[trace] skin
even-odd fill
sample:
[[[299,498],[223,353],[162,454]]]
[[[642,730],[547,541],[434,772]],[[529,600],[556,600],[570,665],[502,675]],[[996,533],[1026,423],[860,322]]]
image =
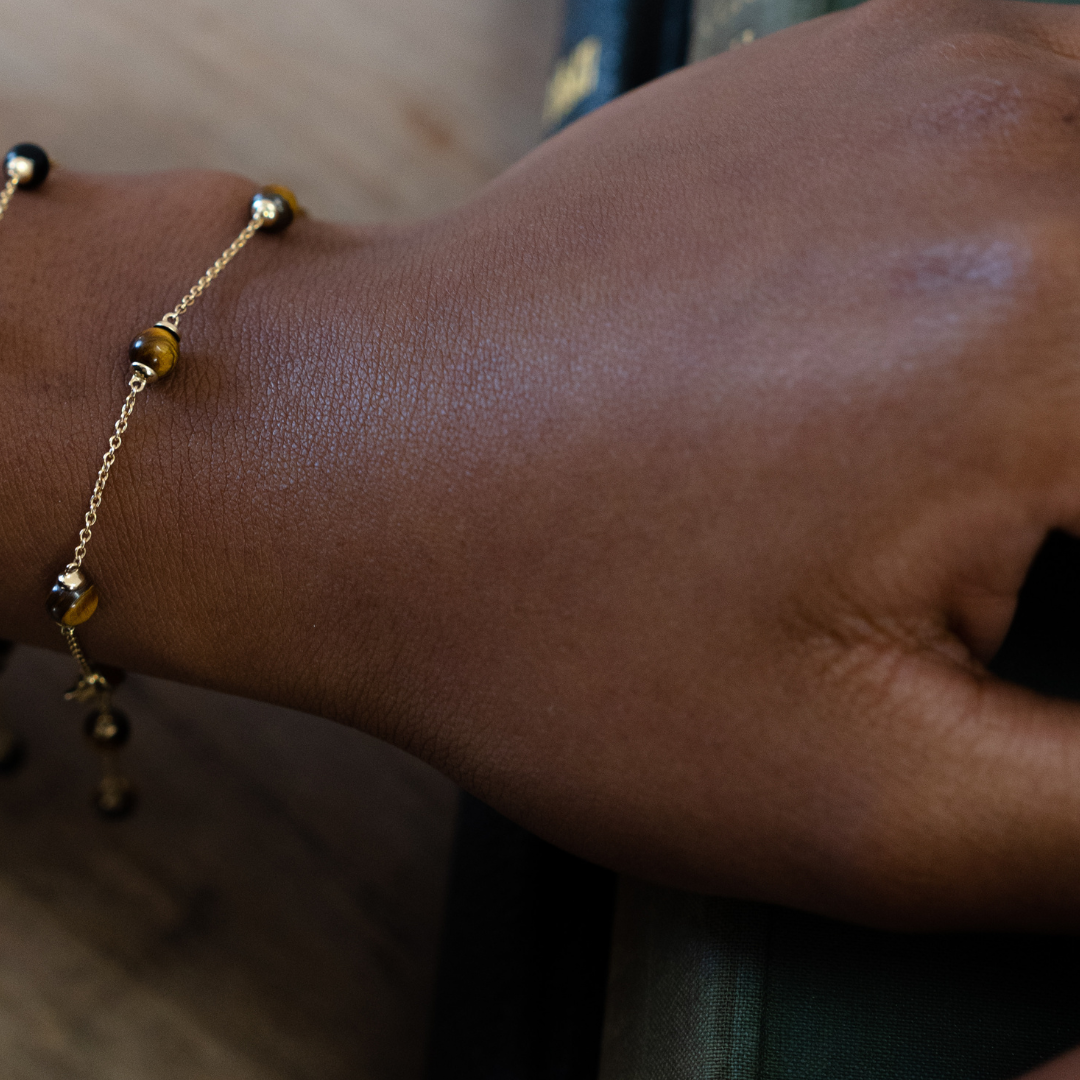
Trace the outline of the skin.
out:
[[[1080,1075],[1080,1051],[1074,1051],[1025,1075],[1021,1080],[1076,1080]]]
[[[1080,529],[1080,13],[1073,9],[978,0],[875,0],[664,78],[570,127],[449,216],[401,227],[359,230],[303,219],[281,237],[258,236],[184,320],[178,372],[140,397],[85,562],[104,598],[82,638],[98,660],[293,706],[361,727],[414,752],[537,833],[605,865],[682,886],[781,903],[892,928],[1077,927],[1080,912],[1080,708],[1000,683],[982,667],[1003,640],[1027,566],[1050,528]],[[69,559],[100,456],[124,393],[127,342],[171,306],[240,228],[254,184],[217,173],[95,178],[59,170],[38,193],[17,194],[0,230],[0,400],[0,636],[61,647],[42,606],[53,577]]]

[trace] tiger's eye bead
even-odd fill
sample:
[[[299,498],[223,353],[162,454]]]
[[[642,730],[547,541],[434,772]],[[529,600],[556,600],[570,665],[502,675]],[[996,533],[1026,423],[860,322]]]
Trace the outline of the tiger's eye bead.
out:
[[[254,195],[251,205],[252,218],[262,217],[262,223],[260,227],[264,232],[274,233],[284,231],[301,213],[297,199],[292,191],[280,185],[267,185]]]
[[[94,792],[93,800],[95,808],[104,817],[116,819],[128,816],[135,809],[136,797],[135,789],[129,780],[121,776],[109,775],[104,777]]]
[[[130,735],[130,724],[126,716],[121,711],[111,709],[96,711],[88,715],[84,724],[84,731],[88,739],[97,747],[107,749],[118,749],[128,742]]]
[[[10,149],[5,156],[5,174],[9,176],[14,174],[21,189],[28,190],[38,187],[44,182],[50,170],[50,161],[45,151],[34,143],[20,143]]]
[[[82,569],[69,572],[66,571],[59,576],[50,593],[47,609],[53,620],[62,626],[74,627],[87,621],[96,611],[98,604],[98,594],[95,586]]]
[[[132,368],[143,375],[148,382],[154,382],[167,376],[173,369],[179,357],[179,336],[173,331],[162,324],[156,324],[139,335],[130,345],[129,354]]]

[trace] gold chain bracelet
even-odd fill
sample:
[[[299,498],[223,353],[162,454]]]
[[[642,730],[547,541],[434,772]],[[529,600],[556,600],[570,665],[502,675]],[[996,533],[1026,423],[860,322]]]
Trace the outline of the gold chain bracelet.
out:
[[[78,668],[78,679],[64,699],[95,707],[86,722],[86,733],[103,755],[103,776],[94,798],[99,811],[109,816],[123,816],[134,805],[134,787],[117,769],[116,753],[127,741],[130,729],[126,718],[112,706],[113,693],[124,673],[92,664],[85,654],[75,630],[93,616],[99,605],[99,591],[83,567],[104,494],[139,395],[151,384],[170,375],[180,357],[179,320],[258,232],[281,232],[300,214],[294,194],[281,186],[267,186],[255,194],[250,206],[250,219],[240,233],[172,310],[133,340],[129,350],[131,373],[127,384],[128,390],[102,459],[72,559],[60,573],[50,593],[47,606],[49,614],[58,625]],[[22,144],[9,154],[7,164],[8,183],[0,194],[0,217],[17,186],[25,186],[26,165],[12,166],[12,153],[22,162],[30,159],[17,153],[29,144]]]

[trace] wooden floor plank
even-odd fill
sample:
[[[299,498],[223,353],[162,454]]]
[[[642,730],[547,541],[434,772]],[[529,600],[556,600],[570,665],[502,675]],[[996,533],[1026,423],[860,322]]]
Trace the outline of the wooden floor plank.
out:
[[[132,0],[41,0],[23,5],[4,0],[0,7],[0,114],[11,137],[39,140],[71,167],[105,171],[204,166],[229,169],[293,186],[320,216],[361,221],[398,219],[428,214],[458,203],[528,150],[538,139],[542,84],[554,44],[560,5],[552,0],[308,0],[175,0],[149,3]]]

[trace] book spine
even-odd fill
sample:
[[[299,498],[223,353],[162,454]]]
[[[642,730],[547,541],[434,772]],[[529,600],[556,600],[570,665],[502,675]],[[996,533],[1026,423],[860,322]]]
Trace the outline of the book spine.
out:
[[[545,96],[543,119],[545,134],[551,134],[622,93],[685,63],[689,36],[691,0],[567,0],[562,44]]]
[[[759,0],[695,0],[688,60],[694,62],[742,45],[748,44],[761,37],[822,14],[841,6],[850,6],[850,0]]]
[[[619,884],[612,945],[599,1080],[762,1080],[777,1075],[763,1061],[772,911],[765,905],[721,900],[648,885],[623,876]],[[805,1075],[791,1071],[785,1077]]]

